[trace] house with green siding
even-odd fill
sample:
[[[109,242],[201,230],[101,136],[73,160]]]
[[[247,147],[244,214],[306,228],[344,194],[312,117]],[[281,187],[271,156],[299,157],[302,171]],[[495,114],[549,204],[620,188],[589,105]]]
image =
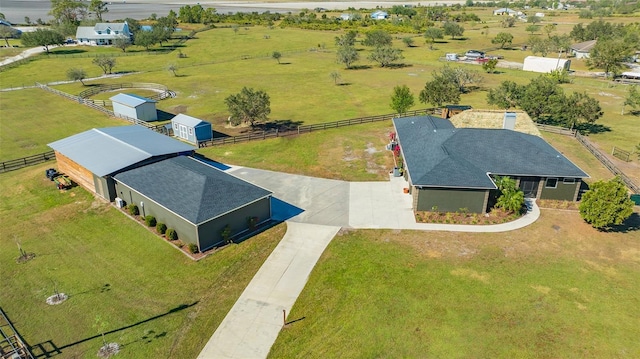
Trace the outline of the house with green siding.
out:
[[[495,176],[507,176],[514,179],[527,198],[532,198],[577,201],[582,180],[589,176],[540,137],[505,129],[455,128],[449,120],[432,116],[415,116],[393,119],[398,145],[404,161],[404,171],[413,199],[413,210],[418,211],[431,211],[454,212],[462,210],[478,213],[487,213],[491,194],[498,189],[494,181]]]

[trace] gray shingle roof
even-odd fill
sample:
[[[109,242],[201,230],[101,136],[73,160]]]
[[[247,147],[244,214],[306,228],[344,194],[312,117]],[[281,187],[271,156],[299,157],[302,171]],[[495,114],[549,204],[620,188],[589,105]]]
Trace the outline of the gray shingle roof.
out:
[[[509,130],[498,129],[456,128],[447,120],[430,116],[419,116],[415,117],[397,118],[393,120],[406,165],[412,184],[418,186],[478,188],[496,188],[488,174],[520,176],[565,177],[583,178],[589,176],[539,137]]]
[[[114,127],[89,130],[51,143],[47,145],[99,176],[104,176],[115,172],[152,157],[170,154],[194,151],[194,147],[151,130],[139,125]]]
[[[190,157],[178,156],[124,172],[115,176],[116,180],[130,187],[194,224],[200,224],[272,194],[270,192]]]
[[[571,45],[571,49],[578,52],[589,52],[594,48],[597,43],[597,40],[589,40],[584,42],[578,43]]]

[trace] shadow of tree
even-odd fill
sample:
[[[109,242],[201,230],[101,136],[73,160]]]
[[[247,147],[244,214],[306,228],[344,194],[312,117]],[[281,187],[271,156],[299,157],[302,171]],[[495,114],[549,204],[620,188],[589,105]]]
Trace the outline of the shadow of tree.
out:
[[[600,124],[584,123],[582,123],[576,126],[576,127],[581,133],[586,134],[596,134],[606,132],[611,132],[611,127]]]
[[[285,120],[274,120],[276,121],[271,121],[264,123],[260,123],[256,124],[253,128],[254,131],[272,131],[270,130],[287,131],[294,130],[305,122],[301,121]]]
[[[640,214],[635,212],[620,225],[612,226],[607,232],[624,233],[632,232],[640,230]]]

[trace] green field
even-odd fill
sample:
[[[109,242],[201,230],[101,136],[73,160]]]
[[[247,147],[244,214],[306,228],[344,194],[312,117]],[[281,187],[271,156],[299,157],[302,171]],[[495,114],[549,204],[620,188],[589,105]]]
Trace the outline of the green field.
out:
[[[288,319],[298,320],[283,331],[270,356],[274,358],[307,357],[581,358],[640,357],[639,326],[640,221],[637,215],[615,233],[596,232],[574,212],[543,210],[541,219],[526,229],[500,234],[471,234],[401,231],[345,231],[330,244]],[[122,344],[118,358],[195,358],[286,229],[283,224],[195,263],[110,205],[98,201],[80,187],[61,193],[44,176],[45,169],[56,165],[52,162],[0,175],[0,276],[3,280],[0,303],[30,345],[42,344],[36,356],[59,349],[59,358],[94,357],[102,342],[94,325],[97,314],[107,319],[107,340]],[[168,86],[178,97],[158,102],[158,109],[172,113],[183,112],[212,122],[217,133],[233,135],[251,131],[250,127],[228,128],[225,98],[246,86],[266,91],[271,96],[271,120],[297,124],[312,124],[392,112],[389,105],[393,86],[407,84],[415,95],[444,63],[437,60],[446,53],[493,47],[490,40],[503,29],[488,9],[474,9],[486,23],[465,24],[465,39],[443,39],[430,50],[419,34],[395,34],[394,46],[404,49],[404,67],[380,68],[366,60],[369,49],[359,44],[362,68],[347,70],[335,61],[334,37],[343,32],[254,27],[201,31],[179,49],[187,57],[179,58],[177,51],[147,53],[133,46],[127,56],[118,56],[115,71],[122,76],[51,85],[57,89],[76,95],[92,85],[147,81]],[[292,137],[198,149],[208,157],[225,163],[351,181],[385,180],[393,163],[389,152],[383,150],[393,125],[389,121],[341,128]],[[129,124],[40,89],[0,92],[0,161],[48,151],[47,143],[93,128]],[[565,91],[584,91],[601,101],[605,114],[598,122],[602,131],[588,135],[606,153],[614,146],[629,150],[640,141],[636,115],[619,115],[627,87],[599,79],[575,78]],[[90,78],[103,75],[91,61],[96,54],[120,55],[121,51],[107,47],[66,47],[0,73],[0,88],[66,80],[66,71],[73,66],[85,69]],[[583,147],[571,138],[544,133],[544,137],[591,176],[591,181],[612,177]],[[537,74],[501,68],[496,74],[486,74],[479,89],[463,96],[460,103],[487,109],[486,92],[506,79],[525,84]],[[558,23],[558,31],[569,31],[578,20],[575,12],[545,19]],[[517,63],[531,53],[515,48],[491,51]],[[59,307],[44,304],[56,287],[71,297]],[[27,263],[17,264],[18,243],[37,256]],[[518,23],[511,31],[517,45],[526,40],[525,24]],[[402,36],[414,36],[416,46],[409,48],[402,44]],[[329,75],[336,70],[342,75],[337,86]],[[281,65],[270,56],[273,51],[282,52]],[[14,49],[1,49],[0,58],[15,53]],[[167,70],[170,63],[178,66],[177,77]],[[106,99],[114,93],[101,93],[93,98]],[[630,22],[633,17],[607,20]],[[577,62],[572,67],[585,70],[584,64]],[[417,102],[413,109],[431,107]],[[480,72],[480,66],[462,65]],[[637,169],[637,159],[627,166]]]
[[[227,247],[205,259],[195,262],[139,224],[131,220],[115,208],[96,199],[79,186],[68,191],[59,191],[44,175],[46,164],[0,175],[0,185],[4,189],[0,195],[0,276],[2,280],[0,304],[30,346],[41,344],[53,356],[55,347],[59,349],[61,358],[93,358],[102,344],[99,330],[94,327],[98,315],[106,320],[106,340],[123,345],[117,358],[156,358],[160,357],[195,358],[262,263],[271,252],[286,230],[286,225],[279,225],[243,243]],[[55,287],[70,297],[59,306],[47,306],[45,299],[54,294]],[[35,253],[36,257],[25,263],[15,263],[19,255],[17,241],[25,251]],[[34,356],[43,354],[42,349],[34,349]]]

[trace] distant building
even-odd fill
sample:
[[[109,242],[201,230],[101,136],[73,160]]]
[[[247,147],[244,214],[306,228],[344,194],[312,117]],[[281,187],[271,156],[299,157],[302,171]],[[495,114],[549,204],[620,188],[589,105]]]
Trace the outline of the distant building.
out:
[[[378,20],[383,19],[387,19],[389,16],[387,12],[380,10],[376,10],[378,11],[373,12],[370,17],[373,19],[377,19]]]
[[[76,34],[76,38],[79,44],[90,45],[112,45],[117,38],[124,37],[132,41],[133,34],[130,30],[127,22],[126,21],[122,23],[98,23],[94,26],[78,26]]]
[[[591,40],[571,45],[571,51],[573,55],[574,55],[576,59],[589,58],[590,54],[590,52],[595,46],[597,42],[597,40]]]
[[[527,56],[524,61],[523,70],[527,71],[543,73],[549,73],[555,70],[563,70],[569,71],[570,69],[571,60],[558,58],[550,58],[531,56]]]
[[[518,12],[512,9],[506,8],[501,8],[493,11],[493,15],[496,16],[501,15],[516,16]]]
[[[113,105],[113,110],[116,116],[124,116],[148,122],[157,120],[156,101],[140,96],[133,94],[120,93],[110,98]]]

